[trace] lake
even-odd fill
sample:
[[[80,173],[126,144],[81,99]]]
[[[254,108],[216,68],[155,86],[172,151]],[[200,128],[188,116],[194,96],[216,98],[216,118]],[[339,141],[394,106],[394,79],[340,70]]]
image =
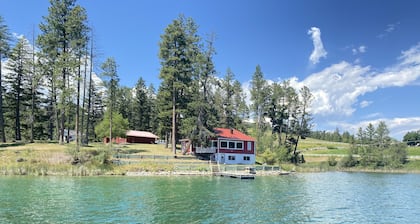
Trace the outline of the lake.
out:
[[[4,176],[0,177],[0,223],[420,223],[420,174],[389,174],[328,172],[326,173],[301,173],[285,176],[257,176],[255,180],[243,180],[220,177],[201,176],[157,177],[39,177]]]

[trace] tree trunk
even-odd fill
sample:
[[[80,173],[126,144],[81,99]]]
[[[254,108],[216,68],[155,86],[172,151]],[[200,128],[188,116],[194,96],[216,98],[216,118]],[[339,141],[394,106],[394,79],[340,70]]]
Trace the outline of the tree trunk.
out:
[[[15,116],[16,114],[15,123],[15,139],[16,141],[20,141],[21,139],[21,133],[20,128],[21,130],[20,119],[20,113],[21,95],[21,86],[22,72],[23,72],[20,67],[18,74],[17,75],[17,82],[18,82],[17,86],[18,86],[16,94],[16,101]],[[20,66],[22,66],[21,64]]]
[[[75,134],[76,147],[76,151],[79,152],[80,148],[80,140],[79,133],[80,135],[79,124],[79,119],[80,113],[79,115],[80,109],[80,87],[81,69],[81,55],[79,55],[78,62],[79,60],[77,79],[77,84],[76,109]]]
[[[83,139],[84,123],[86,107],[85,109],[86,103],[85,104],[86,94],[86,87],[87,81],[86,83],[87,73],[87,68],[88,56],[87,51],[88,53],[88,47],[86,47],[86,52],[84,66],[84,72],[83,85],[83,89],[82,106],[82,111],[81,120],[80,133],[82,145],[85,144],[85,140]]]
[[[63,46],[63,53],[62,51],[63,62],[62,62],[64,67],[62,69],[62,82],[61,89],[62,93],[60,98],[61,98],[60,102],[61,106],[60,123],[60,138],[59,142],[60,144],[64,144],[64,134],[66,115],[65,117],[66,107],[66,96],[67,92],[66,88],[67,74],[67,68],[66,70],[67,62],[66,58],[67,56],[67,43],[68,42],[64,41]],[[65,41],[68,37],[64,31],[63,38]],[[68,140],[69,136],[67,136]]]
[[[176,100],[175,91],[175,87],[173,87],[172,105],[172,148],[174,155],[175,157],[176,155]]]
[[[0,51],[0,123],[1,141],[5,143],[6,142],[6,138],[4,126],[3,105],[3,97],[2,80],[2,75],[1,70],[2,62],[1,64],[2,54],[1,49]]]
[[[34,31],[33,29],[33,33],[32,54],[32,66],[31,85],[31,104],[30,123],[30,143],[33,143],[34,141],[34,135],[35,109],[35,90],[36,84],[34,78],[35,80],[35,72],[36,74],[35,67],[35,40],[34,42],[35,38]]]
[[[85,140],[85,144],[88,145],[89,137],[89,132],[90,118],[91,106],[92,90],[93,86],[92,83],[92,79],[93,61],[93,37],[91,41],[90,62],[89,78],[88,99],[88,106],[87,110],[88,110],[87,116],[86,127]]]
[[[110,143],[109,141],[111,151],[112,149],[112,107],[111,105],[110,112],[110,124],[109,133],[109,137]]]
[[[169,148],[169,132],[166,132],[165,135],[165,148]]]

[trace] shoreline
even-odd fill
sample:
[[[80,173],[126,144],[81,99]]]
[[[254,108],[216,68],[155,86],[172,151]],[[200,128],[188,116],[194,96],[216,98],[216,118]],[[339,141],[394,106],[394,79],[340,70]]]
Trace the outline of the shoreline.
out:
[[[116,176],[139,177],[154,177],[152,176],[161,177],[168,177],[191,176],[215,176],[214,172],[206,171],[129,171],[121,173],[107,172],[103,173],[99,172],[74,173],[64,172],[48,172],[35,174],[33,173],[23,173],[21,174],[0,172],[0,176],[56,176],[80,177],[109,176]],[[332,172],[355,173],[363,173],[398,174],[420,174],[420,170],[391,170],[369,169],[333,169],[329,170],[315,169],[301,169],[297,171],[259,171],[255,174],[253,174],[257,177],[266,176],[278,176],[291,175],[301,173],[315,173]],[[239,172],[237,173],[244,174],[248,174],[250,173]]]

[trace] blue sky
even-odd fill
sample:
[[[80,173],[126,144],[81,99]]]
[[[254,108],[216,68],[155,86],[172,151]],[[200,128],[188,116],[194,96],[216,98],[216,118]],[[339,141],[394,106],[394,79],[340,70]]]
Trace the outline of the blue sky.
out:
[[[400,139],[408,131],[420,129],[420,106],[418,98],[420,92],[420,2],[413,0],[367,0],[343,1],[321,0],[314,1],[298,0],[283,1],[279,0],[160,0],[152,1],[130,0],[79,0],[78,4],[86,8],[90,25],[94,28],[94,34],[97,51],[97,67],[108,57],[114,57],[119,65],[118,70],[122,85],[133,87],[140,76],[157,87],[160,81],[158,77],[160,66],[158,56],[158,44],[166,26],[181,13],[188,17],[192,17],[199,26],[199,34],[204,37],[213,32],[216,36],[215,46],[217,53],[214,58],[219,77],[223,77],[229,67],[246,90],[256,66],[261,65],[265,78],[274,81],[291,80],[293,85],[298,88],[305,85],[310,88],[315,97],[312,108],[316,130],[348,130],[354,132],[360,127],[365,127],[369,122],[376,124],[380,121],[385,121],[393,137]],[[38,30],[38,25],[48,13],[49,2],[45,0],[30,1],[24,0],[0,0],[0,12],[12,32],[30,37],[34,26]]]

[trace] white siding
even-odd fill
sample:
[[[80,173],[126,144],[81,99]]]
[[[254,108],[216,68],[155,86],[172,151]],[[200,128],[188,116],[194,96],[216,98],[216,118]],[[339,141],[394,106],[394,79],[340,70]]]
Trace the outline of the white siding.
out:
[[[215,157],[216,162],[218,162],[222,164],[255,164],[255,155],[253,154],[245,154],[227,153],[217,153],[216,152]]]

